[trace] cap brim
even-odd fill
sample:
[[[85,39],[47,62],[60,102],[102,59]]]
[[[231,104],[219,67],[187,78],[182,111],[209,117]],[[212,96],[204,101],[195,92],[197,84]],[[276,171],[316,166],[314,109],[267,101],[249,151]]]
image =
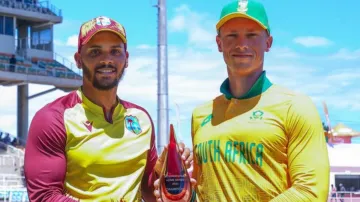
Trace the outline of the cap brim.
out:
[[[228,21],[234,18],[246,18],[252,20],[256,22],[262,27],[266,30],[268,30],[268,28],[259,21],[256,19],[246,14],[242,13],[233,13],[229,14],[220,19],[219,21],[216,25],[216,29],[219,30],[221,26],[227,22]]]
[[[127,41],[125,37],[125,36],[122,35],[122,34],[115,30],[107,28],[103,28],[105,29],[100,29],[95,32],[89,37],[85,40],[83,41],[81,45],[85,45],[88,41],[90,41],[92,37],[96,34],[100,32],[106,31],[115,33],[117,35],[121,38],[124,43],[127,43]]]

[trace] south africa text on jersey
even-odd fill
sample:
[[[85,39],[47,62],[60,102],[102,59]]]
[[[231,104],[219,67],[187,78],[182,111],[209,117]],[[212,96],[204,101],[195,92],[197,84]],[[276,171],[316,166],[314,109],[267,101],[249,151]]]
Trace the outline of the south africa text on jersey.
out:
[[[262,166],[263,155],[264,145],[252,142],[230,141],[222,142],[219,140],[208,140],[210,141],[203,142],[195,145],[195,152],[197,159],[197,164],[202,164],[210,162],[220,162],[220,158],[223,159],[222,162],[229,163],[250,164],[255,165]]]

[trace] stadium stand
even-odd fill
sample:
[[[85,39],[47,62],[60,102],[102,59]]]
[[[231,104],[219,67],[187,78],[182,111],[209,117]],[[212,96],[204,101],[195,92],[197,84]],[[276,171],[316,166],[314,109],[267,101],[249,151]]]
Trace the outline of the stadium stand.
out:
[[[45,76],[52,76],[60,78],[76,79],[81,80],[82,78],[81,76],[57,61],[52,59],[47,59],[32,57],[31,62],[20,56],[16,55],[16,59],[17,61],[16,66],[14,72],[26,74],[38,75]],[[0,53],[0,71],[11,71],[10,66],[10,62],[11,54],[4,53]]]
[[[51,59],[45,59],[33,57],[32,59],[32,63],[38,65],[41,69],[45,69],[47,72],[48,73],[47,76],[53,76],[61,78],[78,79],[82,79],[82,77],[77,74],[73,71],[65,66],[59,62],[55,60]]]
[[[58,9],[52,5],[50,8],[47,1],[43,1],[39,2],[38,0],[0,0],[0,5],[4,7],[20,9],[27,11],[37,12],[43,14],[58,16],[62,15],[61,14],[61,10]]]
[[[66,91],[77,89],[81,84],[81,73],[72,62],[54,52],[54,25],[62,23],[63,18],[61,9],[56,8],[49,0],[0,0],[0,86],[17,86],[18,114],[18,127],[16,136],[0,131],[0,201],[12,202],[29,201],[27,195],[23,168],[24,160],[24,146],[27,135],[28,115],[28,104],[30,99],[44,94],[50,92],[54,89]],[[49,91],[45,91],[29,96],[28,89],[28,84],[37,84],[55,86]]]
[[[24,158],[24,148],[21,147],[17,138],[9,134],[10,133],[0,131],[0,201],[19,202],[29,201],[27,195],[25,184],[24,172],[23,168]]]

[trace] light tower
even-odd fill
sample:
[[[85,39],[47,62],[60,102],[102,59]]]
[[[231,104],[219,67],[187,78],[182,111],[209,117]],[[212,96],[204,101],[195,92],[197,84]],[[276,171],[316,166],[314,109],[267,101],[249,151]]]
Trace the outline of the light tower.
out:
[[[167,29],[166,4],[166,0],[158,0],[157,8],[158,10],[158,69],[157,67],[158,87],[157,89],[158,93],[157,100],[158,100],[157,104],[158,108],[157,113],[158,111],[157,118],[157,147],[159,153],[168,142],[169,128],[169,124],[168,93],[168,74],[167,67],[168,63],[167,58]]]

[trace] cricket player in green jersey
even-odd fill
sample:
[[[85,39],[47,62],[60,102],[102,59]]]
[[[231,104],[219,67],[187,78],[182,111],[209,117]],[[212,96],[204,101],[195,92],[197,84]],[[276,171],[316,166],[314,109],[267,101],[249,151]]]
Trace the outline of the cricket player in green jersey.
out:
[[[315,202],[325,202],[328,196],[329,184],[329,164],[328,153],[321,120],[314,103],[308,96],[291,90],[273,83],[268,78],[264,69],[264,54],[269,52],[273,41],[267,15],[264,6],[256,0],[239,0],[227,4],[222,10],[219,20],[216,25],[217,32],[216,41],[218,49],[222,54],[227,67],[228,77],[220,86],[221,95],[195,108],[192,115],[192,137],[194,157],[194,169],[192,176],[196,182],[197,201],[231,201],[298,202],[302,201]],[[159,198],[159,192],[155,189],[154,194]],[[158,188],[158,180],[153,184]]]

